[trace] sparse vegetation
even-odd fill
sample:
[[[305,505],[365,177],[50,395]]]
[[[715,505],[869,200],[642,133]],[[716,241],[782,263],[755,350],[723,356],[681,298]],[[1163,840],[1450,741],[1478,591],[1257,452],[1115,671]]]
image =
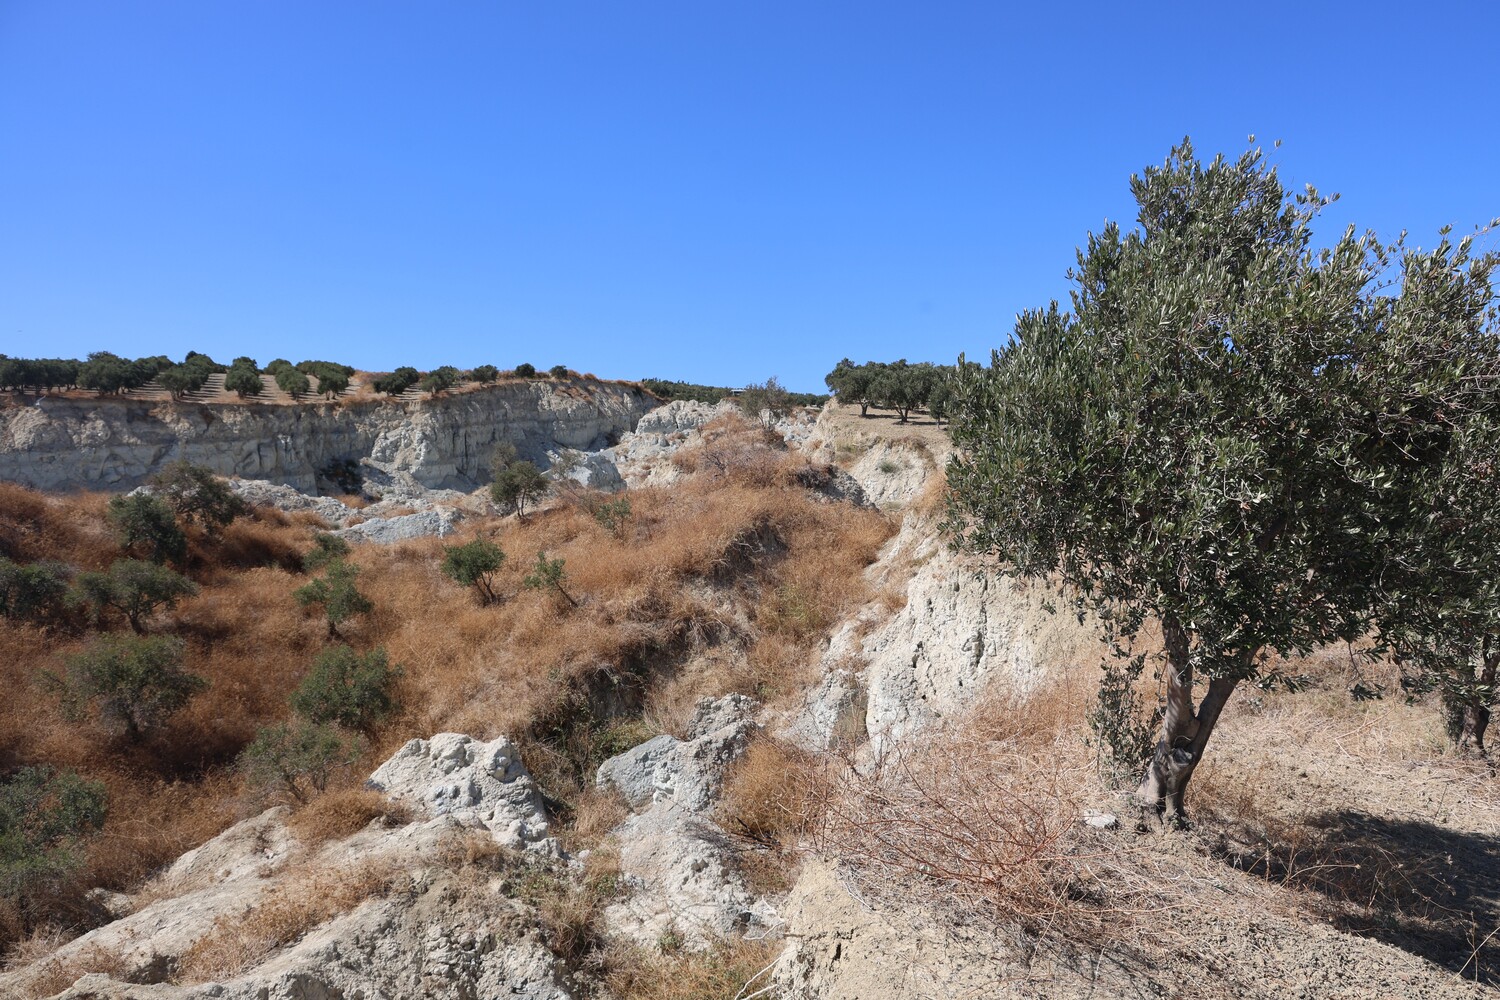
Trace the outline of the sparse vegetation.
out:
[[[0,903],[24,908],[29,898],[51,890],[83,865],[82,838],[102,826],[106,812],[106,791],[100,782],[86,781],[74,772],[42,767],[24,767],[0,781]]]
[[[359,757],[362,748],[358,740],[341,733],[331,725],[300,720],[263,727],[239,756],[238,768],[248,786],[260,794],[282,793],[302,804],[324,791],[336,772],[353,764]]]
[[[199,592],[196,584],[167,567],[136,559],[121,559],[112,563],[107,571],[82,573],[75,579],[70,599],[89,608],[97,621],[106,610],[112,610],[124,616],[133,631],[143,635],[147,618],[159,610],[171,610],[183,599]]]
[[[528,460],[513,460],[497,472],[490,489],[492,500],[503,508],[513,508],[520,519],[524,520],[526,509],[545,495],[551,485],[549,478]]]

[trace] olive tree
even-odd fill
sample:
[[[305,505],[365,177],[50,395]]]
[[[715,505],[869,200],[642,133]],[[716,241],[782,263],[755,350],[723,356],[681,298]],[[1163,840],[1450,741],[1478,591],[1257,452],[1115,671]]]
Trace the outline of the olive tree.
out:
[[[127,635],[111,635],[98,638],[87,650],[68,658],[66,676],[59,682],[65,704],[75,712],[91,707],[103,723],[122,726],[128,740],[135,743],[185,705],[194,695],[208,686],[206,680],[182,669],[183,641],[172,636],[143,637]]]
[[[326,564],[323,576],[296,590],[293,597],[304,607],[318,605],[322,607],[327,623],[327,633],[330,638],[338,638],[340,625],[352,618],[367,613],[373,609],[373,604],[356,586],[358,567],[336,558]]]
[[[154,562],[161,563],[169,560],[180,563],[186,557],[187,547],[186,538],[176,521],[176,513],[170,504],[160,497],[143,492],[110,498],[105,514],[122,548],[148,557]]]
[[[847,358],[841,360],[825,378],[825,383],[837,396],[840,404],[859,404],[861,417],[866,417],[868,408],[874,397],[873,390],[882,366],[874,362],[858,365]]]
[[[455,546],[445,546],[441,569],[444,574],[462,586],[473,587],[479,596],[481,604],[487,605],[495,603],[499,598],[494,586],[494,577],[505,561],[506,555],[500,546],[485,538],[477,538],[470,542]]]
[[[167,567],[146,561],[122,558],[112,563],[107,571],[81,573],[75,580],[70,600],[89,606],[97,619],[106,608],[123,614],[134,632],[143,635],[145,619],[159,609],[171,610],[181,598],[199,593],[196,584]]]
[[[1401,312],[1385,320],[1406,333],[1396,347],[1408,358],[1425,358],[1404,398],[1397,398],[1401,418],[1421,432],[1419,442],[1430,459],[1409,477],[1409,487],[1398,494],[1406,507],[1387,519],[1382,544],[1387,556],[1380,578],[1378,629],[1403,667],[1403,684],[1417,692],[1437,688],[1446,711],[1449,734],[1459,747],[1483,753],[1500,671],[1500,506],[1494,502],[1500,483],[1500,392],[1496,344],[1500,337],[1491,283],[1496,257],[1469,258],[1470,244],[1444,245],[1435,254],[1414,258],[1405,268]],[[1430,399],[1425,387],[1459,378],[1465,390]]]
[[[491,486],[491,496],[495,503],[504,507],[514,507],[518,517],[524,520],[526,507],[533,505],[545,495],[551,484],[549,477],[528,460],[517,460],[511,462],[496,473]]]
[[[200,524],[207,533],[212,535],[248,512],[249,508],[243,499],[232,491],[226,481],[216,476],[206,467],[181,460],[170,464],[151,477],[151,485],[156,495],[174,511],[176,516]]]
[[[336,771],[352,765],[360,756],[362,745],[358,739],[347,737],[330,725],[301,720],[263,727],[238,758],[237,767],[249,786],[262,795],[280,792],[289,795],[298,803],[305,803],[326,789],[328,782]]]
[[[102,827],[106,814],[106,793],[102,783],[83,779],[73,771],[58,771],[46,766],[24,766],[0,781],[0,898],[24,904],[26,898],[54,885],[82,865],[81,837]]]
[[[17,620],[43,620],[60,608],[67,592],[70,570],[65,564],[53,561],[46,561],[30,564],[21,564],[0,556],[0,616]]]
[[[1384,294],[1391,249],[1351,228],[1325,250],[1312,247],[1310,224],[1327,201],[1314,191],[1291,197],[1259,150],[1202,163],[1186,142],[1130,183],[1140,211],[1133,232],[1110,223],[1079,252],[1069,312],[1052,306],[1020,315],[1011,343],[984,368],[960,362],[953,386],[949,528],[968,549],[990,554],[1008,574],[1053,577],[1098,613],[1108,636],[1123,648],[1152,620],[1161,628],[1165,690],[1160,735],[1137,792],[1145,803],[1182,814],[1187,785],[1234,690],[1247,679],[1263,677],[1269,651],[1289,655],[1368,632],[1386,541],[1412,506],[1410,483],[1433,461],[1436,420],[1468,390],[1453,352],[1443,345],[1449,315],[1472,313],[1473,297],[1435,292],[1413,302],[1419,273],[1441,290],[1466,280],[1467,263],[1449,249],[1402,257],[1400,296]]]
[[[343,727],[367,732],[396,706],[390,689],[404,671],[399,665],[391,666],[382,647],[361,655],[345,644],[339,643],[322,650],[316,657],[308,673],[291,696],[291,705],[299,713],[315,723],[334,723]]]

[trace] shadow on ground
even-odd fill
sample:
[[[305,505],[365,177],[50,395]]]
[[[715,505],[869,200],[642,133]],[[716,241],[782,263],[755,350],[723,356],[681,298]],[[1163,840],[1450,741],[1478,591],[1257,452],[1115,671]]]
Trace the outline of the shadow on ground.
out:
[[[1301,819],[1295,826],[1259,827],[1249,836],[1245,827],[1227,827],[1215,853],[1234,866],[1258,877],[1304,891],[1319,910],[1342,930],[1386,942],[1449,970],[1467,980],[1500,986],[1500,837],[1452,830],[1426,822],[1383,818],[1348,809]]]

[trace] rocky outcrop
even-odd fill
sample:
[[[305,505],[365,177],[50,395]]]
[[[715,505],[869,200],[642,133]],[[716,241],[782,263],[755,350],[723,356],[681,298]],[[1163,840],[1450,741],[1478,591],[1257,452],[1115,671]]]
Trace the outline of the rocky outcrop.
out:
[[[613,383],[536,381],[503,384],[428,400],[283,405],[152,403],[128,400],[51,398],[0,410],[0,478],[47,490],[89,489],[126,490],[139,485],[164,464],[184,458],[222,475],[284,483],[307,493],[317,492],[318,473],[337,462],[363,462],[385,471],[409,473],[423,487],[472,489],[488,478],[488,455],[497,442],[511,442],[522,457],[540,459],[556,448],[599,450],[615,444],[657,401],[637,387]]]
[[[1040,584],[1001,577],[976,559],[951,552],[928,515],[911,513],[878,562],[868,570],[879,587],[901,590],[901,609],[891,614],[888,597],[876,601],[836,628],[823,654],[821,679],[808,691],[801,709],[787,724],[784,734],[803,747],[822,749],[849,738],[869,739],[875,752],[931,723],[971,706],[991,684],[1002,683],[1009,693],[1023,697],[1044,680],[1074,666],[1091,667],[1103,661],[1107,651],[1091,625],[1082,625],[1057,594]]]
[[[598,784],[618,790],[635,813],[614,830],[625,880],[633,894],[605,911],[611,931],[644,944],[654,944],[669,932],[696,946],[743,933],[766,934],[780,924],[771,905],[751,895],[734,867],[726,835],[708,816],[719,797],[726,768],[741,754],[758,726],[752,719],[755,703],[740,695],[701,701],[686,740],[661,735],[608,761],[598,770]]]
[[[506,738],[484,743],[458,733],[409,742],[371,776],[370,785],[412,806],[417,820],[400,826],[382,818],[347,838],[308,848],[288,831],[284,806],[242,822],[180,858],[133,901],[125,901],[121,917],[60,947],[39,963],[0,974],[0,997],[34,997],[56,993],[71,969],[112,969],[78,978],[63,997],[258,1000],[322,1000],[339,997],[518,997],[530,1000],[569,1000],[564,966],[538,938],[536,912],[481,873],[459,871],[443,860],[477,834],[517,852],[515,864],[559,868],[557,841],[549,837],[540,793]],[[258,929],[296,923],[299,911],[317,915],[285,946],[264,951]],[[193,982],[218,965],[228,965],[215,981]],[[338,897],[343,908],[326,904],[324,897]]]
[[[547,823],[542,794],[520,760],[516,746],[505,736],[484,744],[464,734],[442,733],[427,739],[411,739],[371,776],[368,785],[394,799],[417,805],[430,815],[450,819],[461,825],[486,829],[503,847],[559,853],[556,841],[547,836]]]
[[[383,518],[368,519],[332,533],[352,542],[372,542],[386,544],[426,537],[447,537],[457,530],[455,526],[462,518],[462,513],[451,508],[435,508],[429,510]]]

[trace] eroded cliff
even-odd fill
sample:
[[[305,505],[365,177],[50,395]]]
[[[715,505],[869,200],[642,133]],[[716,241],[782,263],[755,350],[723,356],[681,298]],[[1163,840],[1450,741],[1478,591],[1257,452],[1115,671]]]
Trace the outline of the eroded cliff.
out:
[[[575,381],[506,383],[477,391],[418,401],[384,401],[362,404],[314,403],[297,405],[152,403],[122,399],[82,400],[50,397],[0,410],[0,478],[46,490],[134,488],[167,462],[185,458],[223,475],[283,483],[305,492],[315,492],[318,473],[339,461],[369,462],[389,472],[406,472],[426,487],[471,489],[488,479],[488,455],[496,442],[510,441],[523,457],[539,458],[557,447],[593,450],[611,446],[659,401],[633,385]]]

